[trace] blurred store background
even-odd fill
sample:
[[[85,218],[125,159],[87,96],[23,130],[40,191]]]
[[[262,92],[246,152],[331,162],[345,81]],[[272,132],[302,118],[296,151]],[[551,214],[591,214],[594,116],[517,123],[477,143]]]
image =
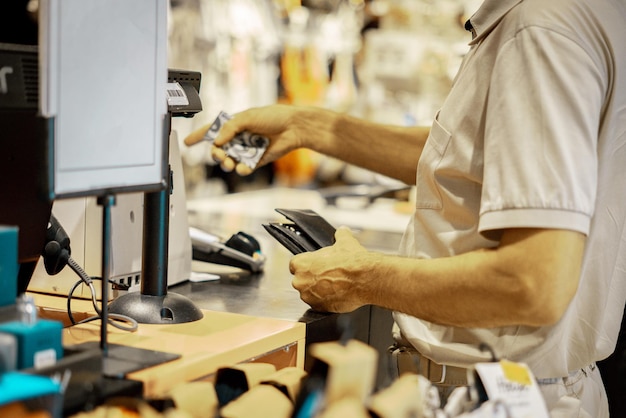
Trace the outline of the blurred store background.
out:
[[[170,22],[170,67],[198,71],[202,73],[201,95],[204,111],[192,119],[176,119],[174,127],[182,138],[194,129],[212,122],[221,110],[233,113],[252,107],[280,102],[320,106],[372,120],[404,125],[429,124],[446,94],[470,40],[470,34],[463,29],[464,22],[481,3],[477,0],[172,0]],[[394,181],[316,154],[308,150],[297,150],[248,177],[222,172],[218,167],[207,165],[208,149],[198,145],[183,151],[188,198],[192,198],[275,186],[303,188],[315,188],[345,184],[394,184]]]

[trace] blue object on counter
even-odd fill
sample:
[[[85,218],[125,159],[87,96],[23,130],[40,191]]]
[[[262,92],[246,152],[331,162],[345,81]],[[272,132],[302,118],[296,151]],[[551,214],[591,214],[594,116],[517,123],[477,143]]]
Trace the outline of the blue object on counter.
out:
[[[62,394],[61,384],[48,377],[44,376],[25,374],[17,372],[9,372],[0,375],[0,405],[51,395],[56,396]]]
[[[58,382],[49,377],[45,376],[24,374],[17,372],[10,372],[8,373],[0,374],[0,407],[18,402],[24,405],[28,410],[47,411],[50,417],[55,418],[61,418],[63,411],[63,400],[64,398],[62,385]]]
[[[15,304],[17,295],[18,258],[18,228],[14,226],[0,226],[0,289],[3,289],[0,293],[0,307],[8,306]]]
[[[0,332],[15,335],[18,347],[17,364],[18,369],[36,368],[46,366],[53,364],[63,356],[62,337],[62,322],[40,319],[33,323],[26,323],[19,321],[0,323]]]

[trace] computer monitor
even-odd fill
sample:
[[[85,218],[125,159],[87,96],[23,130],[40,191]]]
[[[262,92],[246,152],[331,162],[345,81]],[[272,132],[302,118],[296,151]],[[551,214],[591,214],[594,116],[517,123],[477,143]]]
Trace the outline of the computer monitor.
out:
[[[36,45],[0,43],[0,224],[18,226],[18,261],[20,265],[17,290],[19,295],[25,291],[45,244],[47,227],[51,212],[52,203],[49,192],[47,143],[48,139],[48,127],[47,120],[41,117],[38,109],[38,54]]]
[[[30,268],[19,288],[25,290],[36,262],[43,252],[53,199],[81,196],[97,196],[103,207],[102,279],[104,283],[110,276],[111,219],[110,212],[116,194],[143,191],[149,196],[164,196],[167,191],[169,173],[167,148],[171,115],[168,111],[166,88],[167,82],[167,0],[106,0],[40,0],[38,14],[38,45],[0,45],[0,130],[0,222],[20,227],[19,261]],[[146,358],[152,364],[172,360],[176,355],[107,344],[107,299],[104,285],[102,289],[102,313],[100,346],[104,357],[104,374],[116,375],[146,367]],[[197,315],[188,315],[189,320],[199,319],[203,315],[189,300],[184,299]],[[27,89],[34,82],[35,88]]]
[[[168,150],[171,114],[168,109],[167,90],[168,75],[167,58],[167,0],[39,0],[40,97],[42,114],[51,119],[51,175],[54,199],[81,196],[97,196],[103,209],[102,277],[104,281],[110,277],[111,233],[110,212],[117,194],[144,191],[144,249],[142,267],[142,298],[127,295],[118,303],[119,297],[110,304],[111,312],[125,313],[140,322],[185,322],[200,319],[203,315],[188,298],[167,292],[167,252],[159,250],[167,249],[170,172],[168,162]],[[107,301],[106,286],[102,287],[102,300]],[[109,308],[104,303],[101,311],[105,317]]]
[[[145,191],[147,200],[157,200],[159,212],[169,208],[162,204],[169,191],[168,142],[170,118],[181,110],[168,108],[166,87],[168,80],[166,53],[167,1],[161,0],[124,1],[43,0],[39,2],[38,45],[3,44],[0,72],[0,223],[19,226],[20,292],[25,291],[35,266],[44,248],[53,199],[78,196],[98,196],[111,205],[111,196],[120,193]],[[158,278],[144,273],[143,280],[155,290],[157,303],[165,303],[177,295],[166,295],[167,282],[162,274],[163,258],[159,252],[145,268],[159,271]],[[158,220],[147,231],[161,236],[166,219]],[[167,243],[144,235],[144,241],[165,248]],[[202,314],[190,303],[191,315],[181,315],[182,318],[199,318]],[[186,78],[190,75],[177,72],[175,79]],[[26,2],[22,2],[20,13],[27,13]],[[103,234],[107,233],[106,218],[103,223]],[[103,268],[109,264],[103,253]],[[144,221],[153,219],[150,212]],[[105,214],[111,208],[103,206]],[[184,109],[185,116],[193,114]],[[0,20],[11,17],[3,14]]]
[[[167,0],[39,0],[40,101],[42,114],[51,119],[52,187],[55,199],[82,196],[101,196],[126,192],[153,191],[165,188],[168,173],[166,147],[166,141],[169,133],[166,90],[167,76]]]

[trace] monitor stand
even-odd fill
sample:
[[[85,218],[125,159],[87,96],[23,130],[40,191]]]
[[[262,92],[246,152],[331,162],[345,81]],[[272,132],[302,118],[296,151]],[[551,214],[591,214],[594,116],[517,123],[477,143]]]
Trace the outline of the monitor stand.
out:
[[[170,190],[168,186],[163,190],[144,193],[144,218],[141,288],[140,292],[127,293],[118,297],[109,304],[109,311],[130,317],[140,323],[153,324],[171,324],[192,322],[203,318],[203,314],[189,298],[172,292],[168,293],[168,261]]]
[[[98,198],[98,202],[103,208],[103,229],[102,252],[102,295],[100,338],[99,346],[102,352],[103,366],[103,376],[121,378],[128,373],[177,359],[181,355],[145,349],[140,348],[108,343],[107,328],[109,315],[108,300],[108,281],[110,277],[111,235],[111,208],[115,202],[114,195],[106,194]],[[76,347],[85,349],[94,348],[95,342],[87,342]]]
[[[127,346],[118,344],[107,344],[107,354],[102,356],[102,375],[106,377],[120,379],[125,378],[127,374],[140,370],[161,364],[175,360],[182,357],[178,354]],[[97,349],[100,344],[96,341],[78,344],[68,348],[79,352]]]

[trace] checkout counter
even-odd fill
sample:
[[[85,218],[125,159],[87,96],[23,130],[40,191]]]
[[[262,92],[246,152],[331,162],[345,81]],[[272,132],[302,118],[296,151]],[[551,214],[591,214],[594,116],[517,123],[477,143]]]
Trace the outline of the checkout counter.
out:
[[[283,219],[274,209],[283,208],[312,209],[336,227],[347,226],[352,229],[357,239],[368,249],[391,253],[396,252],[410,216],[404,205],[409,203],[386,198],[376,199],[362,207],[364,199],[357,196],[331,206],[318,191],[281,188],[267,189],[192,200],[188,201],[189,224],[226,237],[241,230],[256,237],[267,259],[263,273],[253,274],[239,269],[194,261],[191,269],[195,271],[208,271],[219,275],[219,280],[203,282],[184,282],[169,288],[174,292],[187,296],[201,309],[296,321],[306,324],[306,346],[318,342],[339,340],[342,336],[354,338],[375,347],[379,352],[378,386],[389,384],[386,366],[386,350],[393,342],[391,334],[392,318],[388,310],[373,306],[365,306],[347,314],[332,314],[316,312],[300,299],[299,294],[292,286],[288,264],[292,255],[276,241],[263,229],[262,224]],[[305,355],[305,369],[310,366]]]
[[[313,360],[306,352],[313,343],[349,338],[358,340],[375,348],[379,354],[376,386],[381,389],[390,383],[386,351],[393,341],[391,335],[392,317],[388,310],[372,306],[364,306],[351,313],[339,314],[316,312],[300,299],[298,292],[292,287],[288,264],[292,255],[268,234],[261,225],[283,219],[274,208],[305,208],[314,210],[335,226],[348,225],[362,244],[368,249],[392,253],[396,252],[409,215],[395,199],[377,199],[358,209],[343,209],[328,203],[318,191],[277,188],[261,190],[191,200],[187,202],[189,225],[225,238],[242,230],[256,238],[266,259],[263,271],[258,273],[227,265],[192,261],[192,272],[211,273],[212,280],[196,281],[190,280],[169,286],[168,291],[188,298],[205,314],[201,320],[180,324],[139,324],[139,330],[131,333],[108,326],[108,343],[115,347],[119,345],[178,354],[179,358],[155,366],[125,373],[126,380],[141,382],[140,393],[149,398],[160,398],[181,383],[202,380],[212,380],[219,368],[241,363],[260,362],[273,364],[278,369],[291,366],[310,370]],[[100,321],[64,328],[63,344],[71,349],[77,344],[90,344],[97,346],[100,336]],[[65,317],[66,298],[51,295],[33,294],[42,315],[51,319]],[[72,302],[74,316],[78,320],[91,315],[91,303],[84,298]],[[76,393],[77,403],[90,395]],[[111,382],[119,386],[114,377]]]

